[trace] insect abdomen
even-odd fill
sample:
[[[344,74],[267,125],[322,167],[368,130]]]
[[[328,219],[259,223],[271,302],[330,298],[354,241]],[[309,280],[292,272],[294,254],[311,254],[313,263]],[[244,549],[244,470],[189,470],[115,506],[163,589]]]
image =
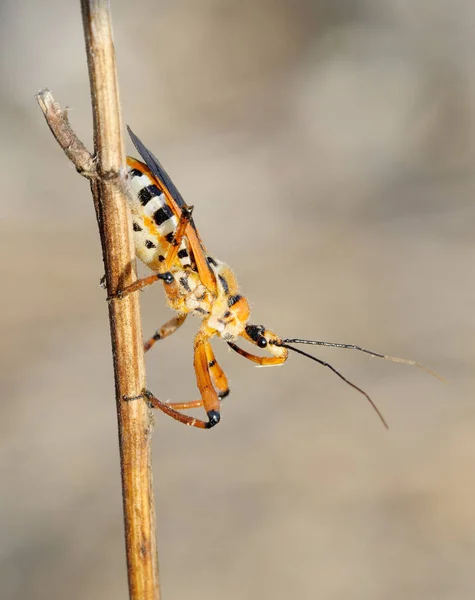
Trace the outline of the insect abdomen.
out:
[[[134,159],[128,159],[129,169],[129,186],[131,193],[129,200],[131,206],[133,222],[134,240],[138,257],[154,270],[157,270],[159,263],[163,261],[178,226],[178,219],[168,204],[164,193],[148,175],[139,168],[136,168],[142,164]],[[191,265],[189,254],[185,241],[182,241],[178,255],[178,259],[183,267]]]

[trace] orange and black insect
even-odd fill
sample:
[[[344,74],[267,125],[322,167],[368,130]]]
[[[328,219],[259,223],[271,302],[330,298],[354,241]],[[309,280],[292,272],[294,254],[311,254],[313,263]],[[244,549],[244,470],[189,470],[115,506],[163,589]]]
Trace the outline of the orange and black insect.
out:
[[[385,420],[367,393],[346,378],[330,364],[303,351],[291,344],[307,344],[359,350],[379,358],[420,366],[415,362],[384,355],[353,345],[300,339],[284,339],[263,326],[249,323],[250,309],[248,301],[240,293],[236,279],[231,269],[206,251],[192,217],[193,207],[187,205],[158,160],[129,128],[130,136],[144,163],[128,156],[129,200],[132,216],[136,254],[155,274],[137,281],[118,293],[119,297],[161,280],[163,284],[168,304],[177,314],[160,328],[145,344],[145,351],[149,350],[156,342],[169,336],[181,326],[189,314],[200,317],[201,324],[194,340],[194,369],[201,398],[195,401],[179,403],[169,403],[161,401],[148,391],[143,392],[152,407],[159,409],[180,422],[199,428],[211,428],[220,421],[220,401],[229,394],[228,381],[213,352],[210,341],[214,337],[222,338],[237,353],[258,365],[271,366],[283,364],[291,351],[307,357],[330,369],[339,377],[367,398],[387,428]],[[235,343],[240,338],[269,352],[270,356],[258,356],[243,349]],[[181,411],[203,406],[207,416],[207,421],[189,416]]]

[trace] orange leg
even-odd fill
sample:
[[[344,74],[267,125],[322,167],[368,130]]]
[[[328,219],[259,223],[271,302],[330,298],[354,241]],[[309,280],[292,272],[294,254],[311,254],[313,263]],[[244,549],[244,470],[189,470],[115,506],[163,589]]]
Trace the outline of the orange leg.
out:
[[[195,351],[194,364],[198,387],[201,395],[201,400],[182,403],[167,403],[158,399],[149,390],[144,390],[142,395],[146,397],[151,407],[158,409],[175,419],[189,426],[208,429],[220,422],[220,399],[228,395],[229,390],[226,376],[216,361],[210,344],[207,338],[199,334],[195,339]],[[179,412],[181,410],[196,408],[203,406],[208,416],[208,422],[194,418]],[[219,396],[213,385],[213,381],[218,389]],[[128,398],[132,400],[136,398]]]
[[[224,372],[216,360],[210,343],[206,343],[206,348],[208,363],[208,367],[213,385],[220,401],[227,397],[230,392],[227,378]],[[195,401],[180,403],[168,403],[169,405],[178,410],[183,410],[202,407],[203,405],[203,400],[197,400]]]
[[[287,349],[276,344],[276,341],[281,340],[277,336],[262,326],[248,325],[240,335],[247,341],[261,348],[267,348],[274,356],[258,356],[250,353],[231,342],[227,344],[236,352],[242,356],[261,366],[274,366],[283,364],[288,359],[288,349]]]
[[[156,342],[165,338],[173,334],[184,322],[187,316],[186,314],[178,314],[167,322],[159,329],[155,333],[151,338],[144,343],[144,351],[147,352]]]
[[[145,287],[150,285],[161,279],[167,284],[170,284],[174,282],[174,276],[169,272],[154,274],[145,278],[137,280],[133,283],[123,289],[116,292],[116,294],[112,295],[107,298],[108,301],[118,298],[122,298],[133,292],[138,291]]]
[[[217,423],[206,422],[200,419],[197,419],[184,414],[173,408],[170,404],[163,402],[157,398],[148,390],[144,390],[143,394],[139,397],[145,396],[152,408],[158,409],[174,419],[189,426],[205,429],[210,428]],[[197,401],[201,407],[203,401]],[[136,398],[128,398],[128,400],[138,399]],[[194,404],[193,402],[188,404]]]
[[[193,206],[183,206],[181,214],[179,224],[176,231],[174,235],[173,241],[167,253],[165,264],[165,270],[168,271],[173,264],[177,256],[181,243],[186,231],[188,225],[191,219],[192,214],[193,210]]]
[[[209,357],[213,355],[208,339],[198,332],[195,339],[194,348],[194,367],[197,381],[197,385],[203,402],[203,406],[208,416],[208,427],[212,427],[218,423],[220,419],[220,403],[218,395],[213,386],[210,373],[209,362]]]
[[[216,360],[210,343],[208,342],[207,346],[208,368],[210,372],[214,387],[217,390],[219,399],[222,400],[228,396],[230,392],[227,378],[224,372]]]
[[[261,366],[274,366],[283,364],[287,359],[287,355],[276,357],[270,357],[260,356],[254,355],[246,351],[235,344],[231,342],[228,342],[228,345],[236,352],[242,356]]]
[[[208,363],[208,367],[214,387],[217,391],[219,400],[222,400],[229,395],[230,392],[227,379],[222,369],[216,360],[210,344],[208,344],[207,351]],[[176,402],[171,403],[167,403],[167,405],[177,410],[185,410],[203,407],[203,400],[196,400],[194,401],[180,403]]]
[[[216,360],[211,344],[207,344],[207,348],[208,366],[214,386],[217,390],[219,399],[221,400],[229,395],[229,389],[227,377],[222,369]],[[144,352],[149,351],[157,341],[164,339],[174,333],[184,322],[187,316],[186,314],[178,314],[167,322],[148,340],[144,344]],[[197,408],[202,406],[202,400],[185,403],[170,403],[169,405],[180,409]]]
[[[278,365],[282,365],[287,359],[287,355],[279,356],[257,356],[246,351],[231,342],[228,342],[228,346],[229,346],[236,352],[245,358],[254,362],[262,367],[272,367]]]

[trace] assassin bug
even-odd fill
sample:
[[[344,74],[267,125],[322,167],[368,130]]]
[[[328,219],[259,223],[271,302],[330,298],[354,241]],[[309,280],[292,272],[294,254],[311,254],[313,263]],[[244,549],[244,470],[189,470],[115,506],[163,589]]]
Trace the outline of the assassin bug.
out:
[[[189,402],[171,403],[161,401],[148,390],[143,392],[151,406],[190,426],[208,429],[220,422],[220,401],[230,393],[227,378],[216,360],[210,342],[212,337],[220,337],[238,354],[261,366],[283,365],[291,351],[307,357],[332,370],[337,376],[366,397],[386,427],[387,423],[367,393],[350,381],[328,363],[290,344],[305,344],[354,349],[383,359],[417,366],[426,369],[413,361],[384,355],[353,345],[301,339],[284,339],[263,326],[249,323],[250,309],[248,301],[240,294],[236,278],[228,266],[207,253],[192,217],[193,207],[187,205],[161,164],[128,127],[129,134],[143,162],[127,157],[129,188],[127,194],[131,210],[136,254],[155,274],[135,282],[117,293],[116,298],[141,289],[162,279],[168,304],[177,314],[160,328],[144,345],[147,352],[156,342],[174,333],[184,322],[188,314],[198,316],[202,321],[194,341],[194,368],[201,399]],[[239,337],[256,346],[269,352],[271,356],[259,356],[246,351],[235,343]],[[203,407],[207,415],[207,421],[192,417],[180,411]]]

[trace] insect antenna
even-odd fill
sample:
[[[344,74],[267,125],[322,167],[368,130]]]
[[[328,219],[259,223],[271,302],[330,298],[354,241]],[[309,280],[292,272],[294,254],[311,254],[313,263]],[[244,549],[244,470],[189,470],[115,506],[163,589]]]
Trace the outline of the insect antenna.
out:
[[[315,361],[323,366],[327,367],[346,383],[355,389],[363,395],[364,395],[375,411],[386,429],[389,428],[387,423],[385,419],[373,401],[367,393],[362,389],[342,375],[338,370],[328,363],[299,349],[289,345],[286,342],[289,340],[282,340],[282,342],[276,345],[281,346]],[[302,340],[297,340],[300,342]]]
[[[445,382],[445,379],[433,371],[421,364],[411,360],[381,354],[356,345],[330,342],[301,339],[296,338],[294,339],[286,339],[282,340],[282,345],[289,343],[294,343],[314,345],[356,350],[369,354],[371,356],[398,363],[406,364],[420,368],[441,381]]]

